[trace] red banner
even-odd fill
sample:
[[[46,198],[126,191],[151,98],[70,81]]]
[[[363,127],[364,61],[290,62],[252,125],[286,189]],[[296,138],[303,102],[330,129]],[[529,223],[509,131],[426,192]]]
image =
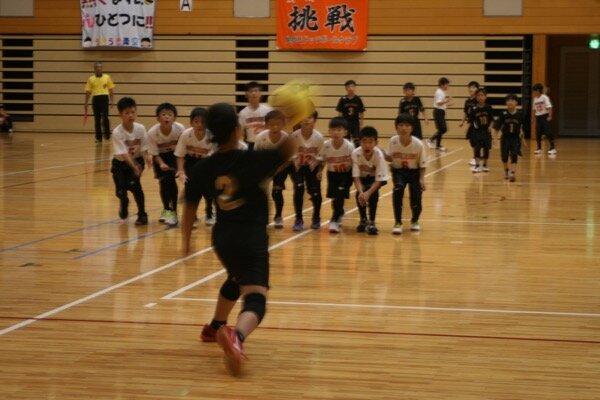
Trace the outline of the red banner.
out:
[[[277,0],[277,45],[278,49],[303,50],[347,50],[361,51],[366,49],[367,43],[368,9],[368,0]]]

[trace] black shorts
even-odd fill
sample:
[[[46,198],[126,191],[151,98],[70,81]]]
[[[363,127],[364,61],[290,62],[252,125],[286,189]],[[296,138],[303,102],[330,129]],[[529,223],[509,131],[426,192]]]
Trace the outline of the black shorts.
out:
[[[285,183],[285,182],[289,174],[291,174],[291,170],[290,167],[286,167],[285,169],[279,172],[273,176],[273,187],[278,187],[282,190],[286,190]]]
[[[551,126],[550,121],[548,121],[549,114],[544,114],[544,115],[536,116],[536,131],[537,135],[541,136],[542,135],[551,135]]]
[[[340,195],[347,199],[350,197],[350,188],[352,184],[353,180],[351,171],[345,172],[334,172],[328,171],[327,174],[328,183],[327,192],[327,198],[338,198]]]
[[[369,190],[375,182],[375,178],[374,176],[371,176],[367,177],[360,177],[360,180],[364,190]],[[377,192],[382,186],[386,185],[387,181],[382,181],[379,188],[378,187]]]
[[[241,285],[257,285],[269,288],[269,248],[266,226],[220,221],[218,219],[212,231],[212,240],[215,251],[231,279]]]
[[[136,175],[127,162],[118,160],[113,157],[111,164],[111,173],[115,174],[132,175],[130,174]],[[134,160],[143,171],[145,165],[143,157],[139,157],[134,159]]]
[[[189,176],[193,168],[198,161],[202,159],[202,157],[195,157],[188,154],[189,155],[185,155],[184,160],[184,164],[185,174]]]
[[[473,147],[481,146],[479,147],[481,148],[490,150],[492,146],[492,137],[490,133],[486,131],[480,131],[474,130],[471,135],[473,139]]]
[[[510,155],[512,160],[516,161],[519,153],[521,144],[520,141],[520,137],[517,135],[503,135],[501,139],[501,158],[502,162],[508,162]]]
[[[405,186],[408,184],[414,183],[412,184],[420,183],[420,169],[402,168],[392,168],[392,177],[394,186]]]
[[[153,167],[155,175],[155,178],[161,180],[165,178],[173,177],[174,179],[177,168],[176,155],[175,157],[174,152],[167,152],[165,153],[160,153],[159,155],[165,164],[167,164],[171,169],[164,171],[162,170],[157,162],[153,162]]]

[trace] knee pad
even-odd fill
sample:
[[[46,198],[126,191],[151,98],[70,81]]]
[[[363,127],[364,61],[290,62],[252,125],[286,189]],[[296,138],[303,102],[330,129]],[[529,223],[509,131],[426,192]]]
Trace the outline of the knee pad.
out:
[[[221,296],[228,300],[233,301],[237,301],[240,296],[240,289],[239,285],[228,278],[221,287],[220,292]]]
[[[266,312],[266,297],[259,293],[251,293],[246,295],[244,299],[244,304],[243,308],[241,312],[251,312],[257,316],[259,324],[262,320]]]

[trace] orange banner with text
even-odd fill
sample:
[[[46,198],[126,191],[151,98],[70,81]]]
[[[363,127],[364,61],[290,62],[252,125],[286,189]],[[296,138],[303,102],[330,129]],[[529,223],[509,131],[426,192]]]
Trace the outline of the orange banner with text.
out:
[[[278,49],[295,50],[341,50],[346,51],[350,50],[357,51],[365,50],[367,46],[368,0],[277,0],[277,45]]]

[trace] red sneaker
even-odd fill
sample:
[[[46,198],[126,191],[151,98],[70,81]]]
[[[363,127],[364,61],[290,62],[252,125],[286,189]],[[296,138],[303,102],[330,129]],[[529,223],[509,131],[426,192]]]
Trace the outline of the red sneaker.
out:
[[[205,324],[202,330],[200,337],[202,342],[216,342],[216,335],[217,331],[208,324]]]
[[[243,350],[243,344],[238,337],[234,328],[223,326],[217,331],[216,337],[218,343],[224,352],[226,365],[231,374],[235,376],[239,375],[241,371],[242,361],[246,359]]]

